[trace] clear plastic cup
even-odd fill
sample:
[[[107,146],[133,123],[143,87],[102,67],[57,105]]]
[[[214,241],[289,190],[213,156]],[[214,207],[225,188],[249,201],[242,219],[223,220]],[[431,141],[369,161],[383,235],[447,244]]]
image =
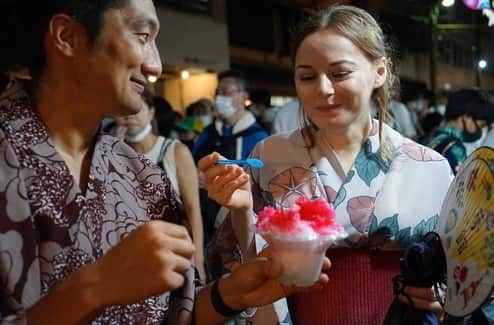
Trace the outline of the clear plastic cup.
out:
[[[285,285],[294,285],[304,287],[313,285],[319,278],[321,272],[322,264],[326,251],[332,240],[325,239],[303,240],[294,240],[270,238],[269,241],[272,247],[271,252],[272,259],[280,263],[283,267],[283,272],[280,278],[280,282]]]

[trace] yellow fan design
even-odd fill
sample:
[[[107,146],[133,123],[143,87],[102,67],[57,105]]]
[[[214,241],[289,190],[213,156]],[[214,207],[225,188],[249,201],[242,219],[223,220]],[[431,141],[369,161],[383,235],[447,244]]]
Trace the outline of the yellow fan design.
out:
[[[437,229],[440,236],[445,253],[447,264],[447,289],[444,308],[448,314],[459,317],[464,316],[471,313],[481,306],[489,296],[494,286],[494,149],[482,147],[473,152],[463,164],[448,192],[442,207]]]

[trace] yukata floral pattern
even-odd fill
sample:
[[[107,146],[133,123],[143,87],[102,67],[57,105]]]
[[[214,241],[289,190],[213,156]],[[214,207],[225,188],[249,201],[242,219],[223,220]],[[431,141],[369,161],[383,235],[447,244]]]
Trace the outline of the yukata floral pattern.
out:
[[[87,189],[85,195],[80,191],[61,156],[57,153],[45,126],[31,108],[30,97],[21,84],[14,81],[0,97],[0,261],[1,301],[0,318],[1,322],[23,323],[25,310],[37,303],[56,284],[85,265],[98,259],[144,222],[153,219],[160,219],[179,223],[183,218],[183,211],[175,196],[165,175],[147,159],[140,155],[116,138],[104,135],[98,137],[94,150]],[[146,299],[131,305],[110,306],[93,320],[91,324],[162,324],[165,320],[172,324],[186,324],[190,322],[194,299],[194,273],[192,269],[187,273],[184,288],[171,295],[167,293]]]
[[[290,207],[300,195],[310,198],[323,197],[334,204],[337,220],[345,229],[347,236],[335,244],[332,248],[344,247],[389,250],[399,251],[420,236],[435,229],[442,203],[453,177],[451,170],[446,159],[436,152],[405,138],[388,126],[383,126],[383,145],[381,146],[378,133],[378,121],[374,120],[373,126],[356,159],[353,166],[348,173],[344,172],[334,152],[320,134],[316,133],[314,147],[308,148],[300,130],[272,136],[257,145],[251,156],[262,160],[265,166],[261,169],[250,169],[255,212],[267,205]],[[232,264],[239,251],[232,235],[231,221],[228,216],[219,229],[218,237],[224,240],[217,242],[217,249],[226,263]],[[273,304],[280,324],[291,323],[285,300]],[[256,235],[256,248],[258,252],[266,243],[260,236]],[[268,324],[259,320],[258,324]]]

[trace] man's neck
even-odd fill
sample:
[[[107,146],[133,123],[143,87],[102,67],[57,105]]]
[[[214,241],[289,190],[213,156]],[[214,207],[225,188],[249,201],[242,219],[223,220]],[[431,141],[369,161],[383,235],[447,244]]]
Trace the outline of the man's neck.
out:
[[[227,126],[233,127],[246,113],[245,109],[239,109],[233,116],[227,119],[223,120],[224,124]]]
[[[53,82],[45,82],[41,81],[38,86],[35,92],[35,109],[44,123],[54,143],[57,150],[76,160],[81,159],[92,146],[101,122],[99,118],[93,114],[88,108],[92,106],[72,89],[59,83]]]
[[[34,94],[34,108],[45,125],[57,151],[65,162],[75,182],[83,193],[85,193],[89,178],[91,162],[98,130],[101,120],[96,114],[96,110],[90,110],[98,107],[87,101],[85,96],[69,85],[75,85],[68,80],[50,80],[48,76],[39,82]]]

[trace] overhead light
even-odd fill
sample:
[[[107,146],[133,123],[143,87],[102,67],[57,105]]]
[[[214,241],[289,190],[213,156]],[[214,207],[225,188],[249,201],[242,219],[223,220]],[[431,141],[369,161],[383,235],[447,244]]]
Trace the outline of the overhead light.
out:
[[[184,80],[189,78],[190,76],[190,75],[189,71],[185,70],[181,71],[181,78],[184,79]]]
[[[481,69],[485,69],[487,66],[487,61],[483,59],[481,59],[480,61],[479,59],[478,66]]]
[[[442,0],[441,5],[444,7],[450,7],[454,5],[455,1],[456,0]]]
[[[155,75],[149,75],[147,78],[147,80],[151,83],[155,83],[158,79],[159,78]]]

